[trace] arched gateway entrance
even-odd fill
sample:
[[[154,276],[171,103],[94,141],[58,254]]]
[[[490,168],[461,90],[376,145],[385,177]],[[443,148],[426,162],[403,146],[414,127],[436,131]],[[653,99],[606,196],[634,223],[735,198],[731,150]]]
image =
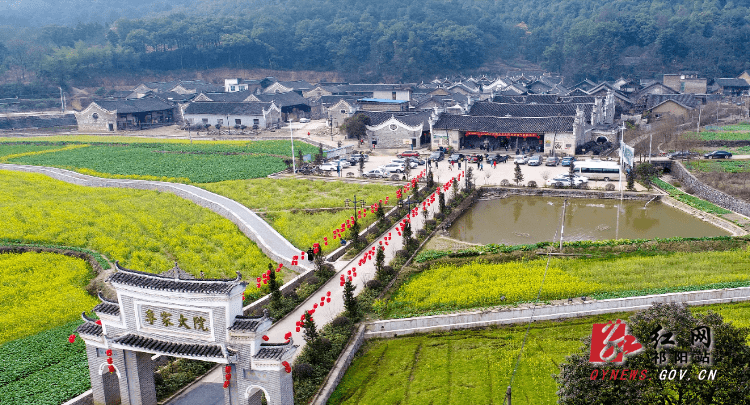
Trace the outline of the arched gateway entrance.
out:
[[[100,296],[102,302],[94,308],[101,324],[83,314],[85,323],[76,330],[86,344],[94,404],[111,404],[153,405],[157,403],[153,376],[154,366],[151,357],[156,354],[224,363],[224,372],[228,382],[224,394],[224,405],[260,404],[260,397],[264,395],[269,405],[293,405],[292,374],[286,371],[288,364],[297,348],[291,340],[284,343],[274,344],[264,342],[263,335],[270,327],[273,321],[265,314],[259,317],[243,317],[241,296],[247,284],[238,277],[232,280],[218,279],[197,279],[177,267],[160,274],[153,274],[121,268],[116,262],[116,271],[107,281],[116,290],[117,301],[109,301]]]

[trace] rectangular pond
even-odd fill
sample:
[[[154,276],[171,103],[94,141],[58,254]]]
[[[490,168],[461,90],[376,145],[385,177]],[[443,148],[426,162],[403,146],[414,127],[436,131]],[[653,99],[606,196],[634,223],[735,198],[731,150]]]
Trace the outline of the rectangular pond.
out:
[[[564,223],[564,240],[592,240],[682,237],[697,237],[730,235],[726,231],[700,219],[655,200],[646,206],[646,201],[628,200],[623,201],[608,199],[568,198]],[[510,196],[503,198],[479,200],[453,223],[448,231],[451,238],[471,243],[482,244],[493,243],[511,245],[534,243],[559,239],[560,222],[565,198],[538,196]]]

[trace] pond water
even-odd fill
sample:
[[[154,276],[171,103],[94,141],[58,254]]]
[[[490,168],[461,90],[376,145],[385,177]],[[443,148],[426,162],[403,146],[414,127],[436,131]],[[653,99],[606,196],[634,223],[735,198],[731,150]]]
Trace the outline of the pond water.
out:
[[[623,201],[620,207],[620,200],[569,198],[565,214],[564,229],[564,240],[591,240],[653,238],[680,237],[697,237],[730,235],[726,231],[658,201],[653,201],[644,209],[645,201]],[[450,237],[463,241],[480,244],[496,243],[510,245],[534,243],[544,241],[559,240],[559,231],[564,199],[559,197],[521,196],[510,196],[505,198],[478,201],[457,220],[453,223],[449,231]]]

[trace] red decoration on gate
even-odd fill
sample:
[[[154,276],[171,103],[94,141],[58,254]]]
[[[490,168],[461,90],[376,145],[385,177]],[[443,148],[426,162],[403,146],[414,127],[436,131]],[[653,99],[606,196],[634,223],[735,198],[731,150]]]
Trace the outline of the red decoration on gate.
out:
[[[115,367],[111,365],[109,366],[108,367],[108,371],[111,373],[115,372]]]
[[[225,381],[223,385],[223,388],[226,389],[229,387],[230,383],[229,381]]]
[[[262,338],[264,341],[268,341],[269,339],[270,338],[266,335],[262,336]]]
[[[225,373],[231,373],[231,366],[227,365],[226,367],[225,365]]]

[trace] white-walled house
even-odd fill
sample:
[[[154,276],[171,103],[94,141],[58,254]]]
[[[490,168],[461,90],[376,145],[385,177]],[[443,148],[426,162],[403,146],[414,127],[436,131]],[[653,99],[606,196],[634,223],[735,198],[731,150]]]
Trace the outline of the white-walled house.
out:
[[[228,127],[245,126],[251,128],[257,126],[257,128],[267,128],[273,125],[281,123],[281,110],[273,103],[254,102],[250,103],[244,102],[194,102],[187,106],[183,112],[184,120],[192,125],[205,124],[213,126],[218,124],[224,127]]]

